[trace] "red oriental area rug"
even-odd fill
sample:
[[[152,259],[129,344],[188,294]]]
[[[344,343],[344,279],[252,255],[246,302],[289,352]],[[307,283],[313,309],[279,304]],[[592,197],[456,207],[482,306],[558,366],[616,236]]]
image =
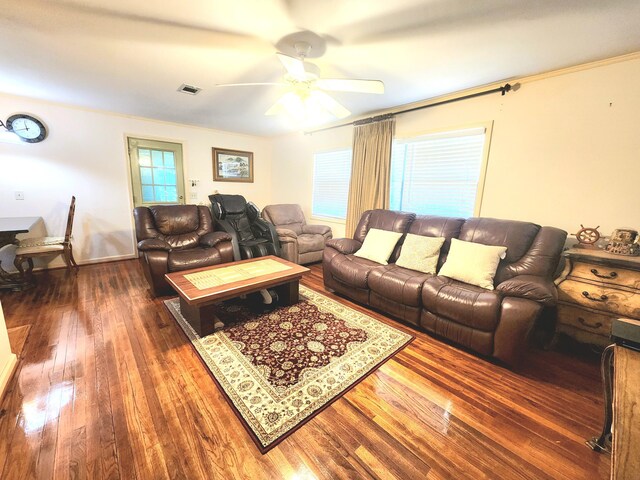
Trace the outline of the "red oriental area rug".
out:
[[[219,304],[217,315],[226,327],[201,339],[182,316],[178,299],[166,300],[165,304],[181,326],[263,454],[339,397],[409,343],[413,337],[314,291],[300,286],[301,301],[294,306],[278,308],[265,314],[256,314],[244,307],[241,300]]]

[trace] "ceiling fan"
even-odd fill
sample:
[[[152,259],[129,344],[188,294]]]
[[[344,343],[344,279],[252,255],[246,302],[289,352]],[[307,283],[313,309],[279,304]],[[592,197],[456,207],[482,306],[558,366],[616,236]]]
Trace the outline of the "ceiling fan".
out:
[[[288,91],[270,108],[266,111],[264,115],[276,115],[282,113],[288,113],[298,120],[308,120],[319,113],[327,112],[338,118],[344,118],[350,115],[350,111],[329,95],[325,91],[336,91],[360,93],[384,94],[384,84],[381,80],[320,78],[320,69],[315,65],[305,60],[311,53],[312,45],[305,41],[298,41],[292,44],[297,58],[280,52],[275,53],[287,72],[281,82],[221,84],[217,85],[223,87],[248,86],[259,86],[266,85],[286,87]]]

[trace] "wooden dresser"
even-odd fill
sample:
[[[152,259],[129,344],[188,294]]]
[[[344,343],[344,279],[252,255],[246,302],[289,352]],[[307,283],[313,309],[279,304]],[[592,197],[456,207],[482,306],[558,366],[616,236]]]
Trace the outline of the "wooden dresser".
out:
[[[564,252],[567,263],[562,275],[556,282],[558,289],[558,300],[556,334],[565,334],[580,342],[601,346],[609,345],[612,318],[621,317],[640,319],[640,257],[628,257],[612,254],[599,250],[579,249],[575,248]]]

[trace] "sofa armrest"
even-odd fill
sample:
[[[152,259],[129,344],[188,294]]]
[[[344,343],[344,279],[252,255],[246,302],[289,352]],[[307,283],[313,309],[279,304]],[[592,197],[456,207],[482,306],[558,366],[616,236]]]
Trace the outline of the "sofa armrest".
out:
[[[359,250],[362,246],[362,243],[354,239],[346,238],[341,238],[337,239],[331,239],[326,242],[326,246],[334,249],[343,254],[352,254]]]
[[[502,292],[505,296],[518,297],[533,300],[547,306],[552,306],[556,304],[557,300],[557,291],[555,285],[552,280],[537,276],[529,275],[518,275],[499,284],[495,290]]]
[[[158,238],[151,238],[149,239],[141,240],[137,245],[138,250],[140,251],[163,250],[168,252],[172,250],[172,248],[170,244],[163,240]]]
[[[329,226],[321,225],[303,225],[302,228],[302,232],[306,234],[319,234],[325,236],[331,233],[331,229]]]
[[[200,237],[199,242],[201,246],[208,248],[213,248],[221,242],[227,241],[230,242],[232,241],[232,237],[228,233],[219,231],[210,232]]]
[[[282,241],[296,241],[297,237],[297,234],[292,230],[284,228],[278,227],[276,227],[276,232],[281,242]]]

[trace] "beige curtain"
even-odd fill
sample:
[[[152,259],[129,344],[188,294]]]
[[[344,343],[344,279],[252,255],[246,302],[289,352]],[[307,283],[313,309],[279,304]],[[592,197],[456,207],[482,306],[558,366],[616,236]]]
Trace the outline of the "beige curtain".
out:
[[[391,115],[385,115],[355,123],[353,138],[353,153],[346,222],[346,236],[352,236],[363,212],[370,209],[383,208],[389,208],[390,172],[391,149],[395,126],[395,118]]]

